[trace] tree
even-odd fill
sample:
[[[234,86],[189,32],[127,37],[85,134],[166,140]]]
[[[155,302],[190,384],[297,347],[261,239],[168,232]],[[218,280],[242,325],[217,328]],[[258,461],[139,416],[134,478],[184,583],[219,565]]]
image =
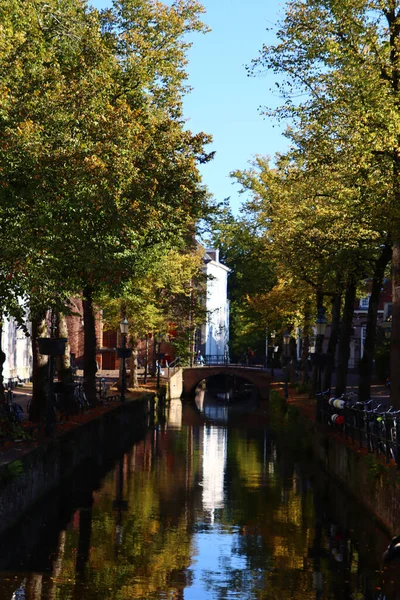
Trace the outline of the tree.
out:
[[[212,220],[210,244],[219,248],[221,261],[231,269],[228,280],[228,294],[230,302],[230,353],[231,359],[240,359],[248,347],[254,348],[263,357],[265,350],[266,328],[269,322],[263,313],[252,301],[255,296],[268,292],[275,283],[274,263],[269,254],[263,239],[257,231],[257,225],[243,216],[235,218],[226,204]]]
[[[13,238],[23,240],[11,258],[29,274],[24,290],[33,316],[51,308],[62,311],[69,296],[83,290],[85,327],[85,374],[89,399],[95,395],[96,347],[93,314],[93,298],[105,290],[118,296],[121,284],[135,272],[138,276],[145,272],[143,257],[158,246],[170,246],[183,237],[208,207],[207,194],[200,181],[197,164],[209,160],[203,146],[211,139],[203,133],[194,134],[184,129],[181,97],[184,90],[186,52],[190,44],[183,39],[188,32],[205,30],[199,18],[201,6],[195,2],[180,0],[171,6],[140,0],[126,0],[114,3],[113,8],[100,15],[80,0],[29,2],[23,7],[13,0],[7,0],[0,9],[5,34],[0,49],[1,98],[0,103],[0,129],[3,141],[0,151],[0,203],[4,222]],[[11,302],[14,293],[7,287],[7,302]]]
[[[328,349],[328,362],[325,372],[325,385],[329,388],[332,363],[336,347],[341,294],[344,286],[348,293],[348,308],[345,313],[340,341],[341,355],[338,371],[342,389],[346,384],[347,368],[353,309],[357,283],[361,276],[366,277],[380,255],[380,249],[386,237],[386,231],[377,231],[374,217],[365,202],[365,192],[354,185],[354,180],[344,167],[340,169],[342,157],[338,155],[329,165],[319,162],[318,172],[313,165],[320,159],[316,144],[311,152],[293,150],[277,158],[276,168],[271,168],[267,159],[257,158],[252,169],[234,174],[245,189],[251,190],[251,199],[245,204],[245,210],[255,221],[270,255],[274,258],[280,278],[304,282],[315,293],[315,316],[324,309],[324,296],[335,299],[332,314],[334,318]],[[315,320],[309,312],[308,304],[301,301],[300,312],[304,309],[305,331],[309,331],[310,321]],[[322,348],[317,348],[316,352],[322,352]]]
[[[205,318],[205,312],[200,299],[204,293],[204,278],[202,271],[204,250],[200,247],[193,249],[169,250],[162,254],[143,277],[133,277],[126,284],[120,298],[100,298],[99,301],[104,310],[105,328],[116,329],[122,316],[126,316],[130,324],[130,340],[133,350],[133,359],[131,363],[131,385],[137,388],[137,343],[150,333],[154,335],[158,332],[167,333],[171,328],[171,323],[177,324],[171,343],[179,348],[183,345],[183,354],[187,353],[187,342],[189,335]]]
[[[393,245],[392,271],[393,283],[393,313],[391,359],[394,376],[392,380],[392,402],[400,403],[400,375],[396,367],[400,358],[400,305],[399,284],[400,262],[399,176],[400,170],[399,67],[400,6],[398,0],[331,0],[320,2],[296,0],[288,4],[286,17],[278,33],[279,42],[273,47],[264,47],[252,66],[256,71],[268,68],[285,75],[285,82],[281,89],[287,102],[277,113],[282,117],[291,117],[309,135],[302,138],[311,145],[317,138],[319,144],[326,147],[326,157],[333,153],[331,149],[344,150],[349,163],[358,173],[362,172],[368,188],[380,187],[382,193],[369,195],[371,211],[376,219],[382,218],[387,228],[387,242]],[[305,94],[304,101],[298,102],[295,97],[299,92]]]

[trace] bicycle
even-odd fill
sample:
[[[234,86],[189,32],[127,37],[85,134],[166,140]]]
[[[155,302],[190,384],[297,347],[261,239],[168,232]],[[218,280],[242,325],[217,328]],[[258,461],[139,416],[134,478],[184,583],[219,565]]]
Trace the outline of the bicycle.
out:
[[[106,382],[105,378],[101,377],[98,381],[98,385],[96,388],[96,395],[99,403],[104,405],[107,404],[107,391]]]
[[[74,384],[74,400],[78,408],[78,411],[82,412],[86,412],[90,410],[90,406],[88,401],[84,387],[84,381],[79,381]]]
[[[14,396],[12,382],[9,380],[6,388],[5,401],[0,404],[0,444],[3,444],[7,440],[13,440],[17,437],[22,439],[25,435],[21,425],[24,418],[22,407],[14,401]]]
[[[15,402],[15,395],[13,391],[13,384],[11,379],[7,382],[6,401],[3,407],[8,414],[9,418],[17,423],[21,423],[23,421],[24,417],[23,409],[19,403]]]
[[[329,388],[327,390],[319,392],[315,394],[317,403],[317,419],[320,423],[322,421],[322,417],[325,417],[326,420],[329,420],[329,414],[327,410],[327,406],[326,403],[329,402],[329,397],[331,393]]]

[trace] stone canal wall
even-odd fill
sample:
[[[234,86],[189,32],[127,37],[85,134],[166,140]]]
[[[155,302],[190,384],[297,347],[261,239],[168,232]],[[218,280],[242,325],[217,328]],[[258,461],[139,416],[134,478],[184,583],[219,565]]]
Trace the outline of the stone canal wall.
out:
[[[97,465],[114,458],[118,458],[144,431],[147,424],[148,415],[154,413],[154,399],[149,393],[141,399],[127,402],[102,415],[25,452],[21,451],[11,463],[0,465],[0,534],[17,522],[28,509],[86,462],[95,461]]]
[[[364,505],[381,523],[391,535],[398,535],[400,530],[400,476],[396,465],[386,464],[384,458],[358,450],[356,446],[349,447],[341,437],[324,433],[312,427],[310,431],[313,441],[313,450],[326,471],[338,479],[354,497]]]
[[[178,369],[175,373],[171,375],[169,379],[168,394],[168,399],[171,400],[180,399],[182,395],[183,391],[183,369]]]
[[[327,473],[334,478],[340,484],[377,519],[390,535],[398,535],[400,531],[400,474],[395,464],[386,464],[383,457],[368,453],[335,432],[331,428],[320,425],[310,418],[309,412],[302,410],[301,404],[296,405],[296,400],[292,399],[286,404],[282,397],[278,401],[275,391],[271,400],[273,415],[273,420],[280,419],[281,430],[286,431],[286,435],[303,436],[301,443],[309,448]]]

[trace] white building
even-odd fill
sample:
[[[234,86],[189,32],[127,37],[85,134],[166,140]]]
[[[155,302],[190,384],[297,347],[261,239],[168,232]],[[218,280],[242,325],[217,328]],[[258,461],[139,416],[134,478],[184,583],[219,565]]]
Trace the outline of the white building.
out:
[[[18,378],[24,381],[29,381],[32,374],[32,346],[31,337],[27,337],[24,331],[19,327],[13,318],[5,318],[3,321],[1,347],[6,356],[6,360],[3,366],[3,376],[5,384],[10,379],[14,379]],[[28,330],[30,333],[30,323],[26,323]]]
[[[219,249],[206,249],[206,253],[203,259],[204,263],[204,271],[207,276],[207,290],[205,299],[207,314],[207,321],[202,325],[199,339],[197,345],[197,349],[200,349],[203,355],[211,360],[216,362],[228,359],[229,355],[229,301],[227,297],[227,282],[230,269],[219,262]]]

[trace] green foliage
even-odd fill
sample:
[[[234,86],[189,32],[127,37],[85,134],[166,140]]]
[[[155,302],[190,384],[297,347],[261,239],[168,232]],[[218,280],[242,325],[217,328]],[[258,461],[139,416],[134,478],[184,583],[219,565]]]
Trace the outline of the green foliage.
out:
[[[366,463],[368,467],[368,475],[373,482],[375,482],[383,476],[387,469],[386,465],[380,459],[380,458],[373,454],[369,453],[364,458]]]
[[[1,468],[0,475],[0,481],[4,483],[12,481],[19,478],[24,473],[24,469],[23,464],[20,460],[15,460],[5,465]]]
[[[181,110],[189,32],[206,30],[198,17],[203,8],[195,2],[182,0],[172,6],[140,0],[122,0],[100,15],[80,0],[30,2],[24,7],[13,0],[5,0],[0,7],[2,38],[0,45],[0,131],[3,142],[0,151],[0,215],[6,234],[2,239],[0,270],[6,277],[0,288],[0,303],[6,312],[15,311],[15,297],[27,299],[33,315],[51,306],[62,309],[68,297],[88,285],[98,292],[119,293],[121,281],[129,279],[133,270],[138,275],[146,273],[146,255],[158,246],[173,245],[185,237],[197,218],[207,210],[207,195],[200,181],[197,165],[210,159],[203,149],[210,137],[184,130]]]
[[[254,302],[254,298],[271,289],[274,284],[275,278],[274,263],[266,251],[264,240],[259,235],[255,224],[244,218],[235,218],[226,204],[212,221],[211,244],[220,249],[220,260],[230,268],[231,272],[228,279],[228,294],[230,301],[230,358],[238,361],[249,346],[261,356],[265,356],[265,335],[266,321],[262,312]]]
[[[390,363],[390,341],[385,339],[379,341],[376,347],[375,354],[375,366],[378,379],[382,382],[385,382],[388,376],[390,371],[389,367]]]
[[[300,383],[295,385],[295,391],[301,394],[311,394],[312,392],[312,386],[311,382],[306,382],[304,383]]]

